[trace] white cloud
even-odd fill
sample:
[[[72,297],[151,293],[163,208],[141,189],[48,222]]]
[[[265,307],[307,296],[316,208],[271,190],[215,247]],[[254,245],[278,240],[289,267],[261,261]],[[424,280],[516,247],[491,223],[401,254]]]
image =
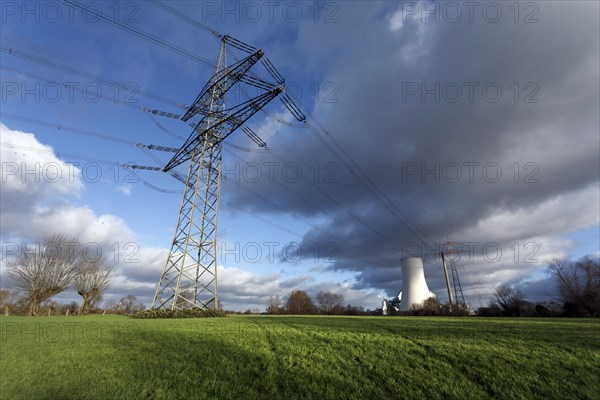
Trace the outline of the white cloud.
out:
[[[318,282],[314,276],[306,274],[293,276],[295,277],[284,279],[280,273],[264,274],[258,274],[234,267],[218,266],[219,283],[219,296],[226,308],[237,310],[244,310],[248,308],[255,308],[264,309],[271,296],[279,296],[282,301],[294,290],[304,290],[315,300],[317,293],[322,290],[335,292],[343,295],[346,304],[358,305],[372,309],[379,307],[381,294],[378,290],[364,290],[354,289],[348,281],[340,283],[332,281]]]
[[[132,188],[131,184],[125,184],[117,186],[117,189],[119,192],[126,196],[130,196],[132,192]]]
[[[146,247],[137,241],[136,235],[122,218],[111,214],[98,215],[90,206],[76,205],[69,201],[69,196],[80,196],[86,189],[80,177],[80,170],[58,158],[50,147],[39,142],[32,133],[16,131],[0,124],[2,135],[3,184],[2,189],[2,224],[0,230],[5,245],[10,242],[37,241],[51,234],[59,232],[77,238],[81,246],[88,246],[91,250],[100,249],[115,266],[112,285],[104,298],[117,300],[128,294],[134,294],[149,306],[153,296],[168,253],[168,248]],[[378,305],[377,294],[340,286],[334,282],[318,282],[312,274],[285,276],[279,273],[258,274],[235,267],[218,266],[219,295],[226,308],[243,311],[248,308],[265,308],[270,295],[279,295],[282,299],[295,289],[305,290],[314,296],[320,290],[342,291],[348,302],[373,308]],[[36,165],[56,165],[63,171],[69,171],[71,179],[36,179],[35,175],[21,175],[20,171],[33,171]],[[78,296],[73,291],[64,293],[57,299],[64,302],[79,301]],[[131,190],[131,185],[122,185],[117,189],[127,196]],[[21,168],[13,171],[14,164]],[[3,146],[9,142],[13,147]]]
[[[394,34],[399,34],[404,37],[400,44],[397,53],[399,60],[408,65],[414,65],[419,58],[427,54],[429,51],[432,40],[431,36],[435,27],[433,24],[420,20],[422,18],[418,13],[410,12],[403,3],[388,19],[388,27],[390,32]]]
[[[68,200],[73,196],[80,198],[86,189],[81,177],[81,170],[57,157],[52,148],[39,142],[34,134],[11,129],[0,123],[0,131],[2,138],[2,194],[0,202],[2,210],[1,223],[2,236],[8,238],[18,238],[36,241],[59,230],[64,234],[77,237],[82,242],[97,242],[103,244],[133,240],[134,235],[122,219],[111,214],[97,215],[89,206],[76,206]]]
[[[2,172],[1,177],[3,189],[3,201],[31,204],[51,195],[80,195],[84,188],[80,176],[80,169],[58,158],[51,147],[41,143],[36,139],[34,134],[10,129],[0,122],[0,137],[2,138],[0,151],[2,162]]]
[[[493,210],[484,218],[479,220],[475,226],[463,232],[463,237],[483,238],[497,241],[527,239],[542,232],[551,232],[555,235],[561,235],[600,224],[600,213],[598,207],[600,203],[600,186],[596,183],[582,189],[558,195],[534,206],[512,210]]]
[[[389,16],[388,21],[388,27],[391,32],[396,32],[401,30],[408,24],[410,20],[414,19],[417,13],[411,12],[407,12],[405,5],[401,4],[399,8],[393,13]]]

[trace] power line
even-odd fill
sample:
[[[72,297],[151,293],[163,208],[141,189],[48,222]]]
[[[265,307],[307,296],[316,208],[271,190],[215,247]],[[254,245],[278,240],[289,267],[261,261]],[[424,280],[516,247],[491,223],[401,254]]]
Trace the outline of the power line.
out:
[[[64,125],[52,123],[45,121],[23,116],[21,116],[5,112],[0,112],[0,116],[18,121],[29,123],[54,129],[97,138],[104,140],[122,144],[131,145],[135,146],[136,142],[119,138],[114,136],[108,135],[86,130],[84,130]]]
[[[389,211],[393,215],[418,239],[426,244],[435,244],[435,242],[430,238],[409,218],[399,209],[379,187],[350,156],[318,121],[312,114],[311,119],[319,126],[325,135],[346,158],[353,164],[356,169],[362,176],[358,175],[351,166],[346,163],[335,149],[323,141],[314,127],[307,123],[305,126],[312,130],[320,141],[344,164],[355,178]],[[395,246],[398,246],[365,223],[342,206],[354,219],[357,219],[372,230]],[[268,115],[273,119],[277,120],[273,115]],[[285,124],[290,125],[284,121],[277,121]],[[245,96],[249,96],[242,90]],[[325,195],[331,200],[331,196]],[[333,201],[339,205],[338,201]]]
[[[52,80],[52,79],[35,74],[30,73],[19,70],[0,64],[0,69],[9,70],[28,77],[41,80],[46,82],[59,84],[57,85],[68,87],[67,83],[60,83]],[[185,142],[185,137],[180,136],[164,127],[150,112],[143,112],[160,130],[177,139]],[[129,103],[123,100],[110,97],[100,93],[98,95],[100,99],[111,102],[115,102],[118,104],[133,108],[139,111],[140,107],[136,104]],[[39,123],[32,119],[26,117],[6,114],[5,112],[7,118],[38,124],[45,126],[47,126],[47,123]],[[252,151],[253,149],[247,149],[240,147],[241,150]],[[79,88],[77,90],[82,93],[86,90]],[[232,143],[231,146],[235,146]]]
[[[314,121],[321,129],[325,135],[334,144],[335,149],[322,141],[326,146],[349,170],[364,187],[393,215],[416,237],[425,243],[428,241],[433,242],[428,236],[399,209],[379,187],[349,155],[345,151],[329,133],[318,121],[316,118],[312,117]],[[206,59],[148,33],[124,24],[105,15],[99,13],[74,1],[66,0],[64,1],[74,7],[92,14],[98,18],[129,33],[207,66],[213,68],[215,67],[214,63]],[[157,6],[166,10],[194,25],[211,33],[219,35],[216,31],[212,30],[204,25],[158,2],[152,2]],[[356,169],[361,175],[357,174],[351,166],[338,154],[342,153]],[[309,125],[312,131],[316,133],[319,140],[321,140],[315,128]],[[1,51],[5,51],[4,46]]]
[[[147,0],[152,4],[161,9],[168,12],[178,18],[200,29],[204,30],[219,39],[223,36],[220,33],[212,29],[187,15],[180,12],[174,9],[159,1],[155,0]]]
[[[388,242],[392,246],[396,248],[401,249],[401,247],[395,243],[390,239],[382,234],[376,229],[349,210],[339,202],[323,191],[313,182],[308,179],[303,177],[313,188],[326,197],[331,201],[337,206],[343,209],[347,214],[360,223],[365,226],[371,231],[381,238]],[[272,139],[273,139],[296,160],[296,162],[300,163],[294,156],[292,151],[289,149],[273,136]],[[283,158],[274,154],[278,159],[283,160]],[[357,230],[353,228],[355,231]]]
[[[118,162],[86,156],[69,153],[38,149],[32,147],[19,145],[5,142],[0,142],[0,147],[12,148],[26,151],[44,154],[51,154],[57,157],[63,157],[71,159],[76,159],[93,162],[98,164],[102,164],[114,166],[118,166],[123,169],[135,175],[135,170],[131,171],[123,164]],[[181,193],[183,190],[173,190],[161,188],[136,175],[135,179],[137,179],[144,185],[156,191],[169,194]]]
[[[225,145],[231,148],[232,148],[248,153],[267,153],[271,151],[271,149],[267,148],[261,148],[255,149],[244,146],[242,146],[227,142],[224,142]]]
[[[279,209],[285,213],[289,213],[289,211],[287,210],[256,192],[242,185],[238,185],[238,187],[250,194],[253,195],[264,202],[275,208]],[[318,226],[313,224],[307,220],[298,216],[294,215],[294,218],[301,221],[305,223],[313,228],[323,232],[334,238],[338,239],[343,244],[346,240],[329,231]],[[380,256],[380,255],[367,251],[363,251],[360,253],[366,253],[372,256],[393,264],[396,264],[396,262]]]
[[[30,152],[45,154],[51,154],[60,157],[64,157],[89,161],[112,166],[117,165],[125,170],[130,170],[121,163],[114,161],[69,153],[46,150],[4,142],[0,142],[0,147],[3,147],[22,150]],[[233,203],[228,201],[227,205],[252,217],[302,239],[305,235],[300,234],[275,223],[254,213],[252,213]],[[182,190],[173,190],[161,188],[140,177],[137,173],[134,179],[138,179],[142,184],[156,191],[168,194],[182,193]],[[299,217],[294,217],[317,229],[323,230]],[[385,265],[374,263],[369,260],[362,260],[378,266],[385,267]],[[386,259],[373,254],[385,261],[393,263],[392,260]],[[259,198],[266,200],[263,196]]]
[[[46,127],[57,130],[61,130],[92,137],[121,144],[137,146],[138,143],[113,136],[81,129],[22,116],[4,112],[0,112],[0,116],[19,121]],[[118,165],[123,168],[125,168],[124,164],[116,162],[65,153],[60,153],[73,158],[79,158],[111,165]],[[243,190],[266,202],[272,206],[281,210],[287,212],[285,209],[242,185],[237,185]],[[340,240],[340,242],[344,242],[345,240],[333,233],[309,222],[302,218],[295,216],[295,218],[300,220],[312,227]],[[162,189],[140,178],[145,185],[162,192],[169,193],[176,193],[180,191]],[[278,185],[306,202],[313,207],[319,208],[297,194],[277,181]],[[382,257],[374,253],[367,252],[368,254],[386,261],[387,262],[394,263],[393,261]],[[158,164],[160,164],[160,160],[150,157]],[[313,183],[308,180],[309,183]]]
[[[76,90],[86,96],[86,89],[83,87],[74,88],[73,82],[58,82],[50,78],[16,69],[11,67],[0,64],[0,69],[5,70],[12,71],[20,75],[31,78],[43,81],[49,83],[53,83],[62,87],[69,88]],[[138,110],[141,108],[136,104],[127,102],[125,98],[121,99],[120,96],[116,97],[112,97],[108,96],[101,92],[97,93],[94,93],[93,97],[110,102],[116,103],[125,106]]]
[[[130,33],[163,47],[213,68],[215,65],[210,61],[187,51],[178,46],[173,45],[145,32],[122,23],[107,16],[99,13],[74,1],[65,0],[65,2],[78,9],[91,13],[100,19]],[[217,37],[221,36],[217,31],[213,30],[189,17],[157,1],[151,1],[154,5],[199,28],[207,31]],[[390,204],[394,205],[389,199],[348,155],[318,122],[315,117],[315,122],[321,126],[321,127],[336,146],[357,168],[370,183],[374,188],[378,189],[380,194],[386,198]],[[71,68],[64,66],[59,66],[63,69],[68,69],[74,72]],[[402,212],[398,210],[406,219],[412,223]],[[7,51],[12,54],[12,48]],[[113,85],[117,82],[108,82]],[[30,54],[29,59],[34,59]],[[2,50],[6,51],[3,45]],[[28,55],[21,54],[23,57]],[[51,63],[56,66],[57,63]],[[351,168],[348,169],[353,172]]]
[[[240,189],[252,195],[275,208],[279,209],[285,213],[289,213],[289,211],[262,196],[256,192],[234,181]],[[294,218],[305,223],[307,225],[313,228],[321,231],[339,240],[342,244],[345,240],[328,230],[322,228],[308,221],[307,219],[294,215]],[[280,183],[275,181],[278,185],[299,198],[306,201],[310,205],[317,208],[318,207],[305,200],[305,199],[290,190]],[[141,148],[157,165],[161,165],[163,163],[151,154],[147,149]],[[364,251],[372,256],[390,263],[396,263],[393,261],[377,254],[366,251]],[[304,236],[290,231],[286,229],[283,229],[299,237],[304,237]],[[273,225],[281,229],[281,227],[271,223]],[[231,153],[234,157],[238,157],[235,154]],[[266,219],[258,218],[261,220],[267,221]],[[373,264],[375,265],[382,266],[381,264]],[[247,213],[254,216],[256,214]],[[227,179],[225,182],[229,182]],[[239,207],[234,207],[239,209]]]
[[[160,2],[156,1],[151,1],[154,5],[168,12],[182,20],[192,25],[209,32],[210,33],[218,38],[222,37],[217,31],[213,30],[193,19],[183,14],[176,10],[165,5]],[[385,240],[393,244],[392,245],[397,247],[398,245],[393,243],[392,241],[380,234],[380,233],[360,219],[346,208],[311,182],[309,180],[309,183],[324,195],[339,206],[340,206],[347,212],[355,219],[367,226],[374,232]],[[107,21],[118,25],[122,25],[118,21],[114,21],[106,16],[105,19]],[[368,177],[363,173],[371,184],[378,188]],[[135,31],[133,28],[126,26],[130,32]],[[356,165],[352,159],[350,159],[358,168],[362,173],[362,169]],[[410,227],[407,226],[412,233],[415,234]],[[261,78],[252,72],[249,72],[259,78]],[[242,88],[242,92],[247,96],[247,95]],[[408,219],[405,215],[400,212],[406,219]],[[214,64],[210,63],[210,66],[214,66]],[[154,39],[150,40],[155,43]],[[237,60],[234,54],[233,57]],[[402,221],[405,225],[407,224],[403,221]],[[344,154],[349,157],[345,152]],[[336,145],[338,144],[334,142]],[[339,148],[343,151],[343,149]],[[386,195],[382,193],[384,196]]]
[[[317,138],[336,158],[342,162],[354,177],[395,217],[419,240],[426,244],[435,244],[419,227],[408,218],[370,178],[364,171],[348,154],[320,123],[316,119],[313,115],[311,118],[321,128],[322,132],[320,133],[312,126],[308,124],[310,130],[314,133]],[[325,141],[321,136],[327,137],[335,146],[335,148]],[[352,163],[352,167],[340,154],[341,153]]]
[[[136,146],[138,143],[133,141],[122,139],[118,137],[76,128],[65,125],[51,123],[49,122],[27,117],[4,112],[0,112],[0,116],[18,121],[25,122],[58,130],[70,132],[81,135],[93,137],[104,140],[132,146]],[[338,206],[345,210],[347,213],[372,230],[380,236],[393,244],[390,240],[383,236],[377,231],[363,221],[317,186],[307,178],[303,176],[303,179],[307,182],[322,194],[332,201]],[[327,213],[305,199],[298,195],[290,189],[278,182],[276,183],[285,190],[304,201],[312,207],[318,209],[325,214]],[[273,154],[279,160],[285,163],[284,159],[277,155]],[[334,217],[332,217],[334,221],[338,220]]]
[[[300,177],[317,191],[328,199],[334,204],[338,207],[343,210],[351,217],[366,227],[371,231],[394,247],[399,248],[401,247],[394,243],[388,238],[383,235],[377,230],[369,224],[356,215],[341,203],[319,187],[319,186],[303,175]],[[285,164],[286,160],[274,152],[273,151],[273,156]]]
[[[151,3],[181,20],[195,27],[203,30],[209,33],[218,39],[223,38],[222,34],[200,22],[176,10],[157,0],[148,0]],[[296,123],[292,121],[288,121],[278,117],[268,112],[267,110],[261,109],[261,112],[277,122],[295,128],[300,128],[304,126]],[[249,74],[261,80],[265,80],[259,76],[256,72],[250,70]],[[227,51],[237,62],[239,60],[228,47]],[[246,97],[250,98],[246,92],[239,86]]]
[[[258,214],[249,212],[242,208],[233,204],[227,200],[226,204],[231,207],[265,223],[277,228],[283,231],[296,236],[300,238],[303,238],[304,236],[296,233],[280,225],[275,223],[268,219],[264,218],[259,215]]]
[[[20,145],[15,144],[6,142],[0,142],[1,147],[11,148],[33,152],[44,154],[50,154],[55,155],[58,157],[65,157],[84,160],[94,162],[99,164],[112,165],[117,165],[121,166],[119,162],[113,161],[92,157],[74,154],[72,153],[59,152],[50,150],[37,149],[33,147]]]
[[[145,115],[162,131],[173,137],[178,139],[179,140],[184,141],[187,139],[185,138],[180,136],[169,130],[161,124],[160,123],[156,118],[154,118],[152,114],[147,112],[144,112]]]
[[[91,8],[84,6],[77,2],[69,0],[63,0],[68,4],[90,15],[93,15],[99,19],[127,32],[180,55],[214,69],[215,64],[211,61],[203,57],[199,56],[180,47],[165,41],[155,36],[126,24],[123,23]]]
[[[279,209],[285,213],[289,214],[289,211],[287,210],[256,192],[235,181],[233,181],[237,186],[239,188],[271,206],[271,207]],[[343,243],[346,241],[330,231],[315,225],[306,219],[296,215],[293,215],[294,218],[313,228],[323,232]],[[389,263],[395,264],[395,262],[389,259],[380,256],[380,255],[367,251],[361,251],[357,249],[358,253],[363,254],[365,253],[371,256]],[[305,235],[301,235],[279,226],[261,217],[259,219],[299,237],[304,238]],[[146,149],[142,149],[157,165],[161,165],[161,161],[154,157]],[[385,265],[370,262],[374,265],[383,266]],[[250,215],[255,216],[255,214],[244,211]],[[225,180],[226,183],[231,181],[229,180]],[[351,251],[349,255],[353,255]],[[275,182],[278,183],[281,187],[281,183]],[[238,207],[234,207],[236,208],[242,210]]]
[[[131,86],[116,81],[101,77],[67,65],[43,58],[30,53],[0,44],[0,51],[4,52],[10,55],[24,59],[48,67],[66,72],[70,74],[86,78],[113,88],[117,87],[123,90],[130,91],[132,90]],[[135,93],[154,100],[167,104],[181,107],[183,103],[150,92],[137,89],[135,89]],[[16,72],[22,72],[17,70],[16,70]]]
[[[295,197],[307,204],[312,208],[319,211],[324,215],[328,216],[341,227],[344,223],[334,216],[328,214],[329,213],[305,198],[288,187],[280,182],[273,180],[271,182],[275,184]],[[352,227],[352,230],[366,238],[373,241],[373,238],[358,230],[354,227]],[[334,205],[335,204],[343,208],[347,212],[351,215],[355,217],[352,213],[340,204],[330,197],[327,198],[334,201]],[[319,190],[319,192],[326,196],[328,195],[315,185],[315,188]],[[370,226],[363,221],[359,219],[359,222],[370,228]],[[273,155],[280,160],[284,160],[282,158],[273,153]],[[241,160],[238,156],[232,153],[233,156]],[[307,182],[313,184],[306,177],[305,179]],[[383,237],[384,239],[388,240],[387,238]],[[393,247],[394,245],[391,241]]]

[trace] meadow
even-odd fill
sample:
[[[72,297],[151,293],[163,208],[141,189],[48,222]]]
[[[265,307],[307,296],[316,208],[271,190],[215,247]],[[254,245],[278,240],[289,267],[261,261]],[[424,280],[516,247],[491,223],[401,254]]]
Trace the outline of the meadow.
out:
[[[223,318],[140,320],[111,315],[76,317],[0,317],[0,398],[9,399],[385,399],[599,399],[600,394],[600,319],[505,319],[420,317],[233,316]]]

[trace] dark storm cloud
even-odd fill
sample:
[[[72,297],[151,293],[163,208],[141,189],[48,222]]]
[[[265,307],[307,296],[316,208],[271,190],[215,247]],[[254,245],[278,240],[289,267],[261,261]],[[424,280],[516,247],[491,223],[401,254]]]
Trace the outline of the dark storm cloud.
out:
[[[540,301],[559,300],[561,297],[554,277],[547,277],[549,278],[535,280],[530,282],[526,282],[515,286],[516,289],[526,294],[526,299],[529,301]]]
[[[433,241],[443,241],[447,238],[464,241],[496,241],[505,251],[512,241],[563,234],[583,227],[581,209],[560,210],[547,206],[545,216],[532,219],[542,203],[583,192],[598,182],[599,117],[598,80],[599,57],[598,4],[589,2],[539,2],[538,23],[515,23],[506,6],[501,20],[494,24],[477,17],[474,22],[450,23],[446,21],[424,23],[412,17],[394,31],[392,20],[402,19],[401,11],[389,10],[389,4],[377,10],[365,3],[341,3],[339,24],[301,26],[292,46],[302,67],[322,71],[322,82],[335,82],[337,103],[317,103],[313,112],[369,179],[357,180],[360,171],[349,160],[345,166],[312,132],[282,128],[274,135],[292,152],[285,152],[278,142],[270,141],[275,151],[291,161],[303,160],[302,174],[314,184],[292,179],[276,170],[275,181],[241,182],[263,198],[230,187],[227,197],[255,212],[275,215],[285,211],[308,217],[329,217],[305,233],[305,245],[315,242],[334,242],[340,245],[333,268],[360,271],[359,282],[367,286],[384,288],[391,292],[400,287],[384,271],[401,257],[403,243],[419,243],[425,234]],[[522,229],[518,232],[497,231],[497,237],[464,237],[477,231],[478,224],[503,213],[523,213]],[[390,201],[419,228],[405,226],[407,219],[385,207],[386,199],[378,200],[368,188],[372,179]],[[566,222],[560,226],[551,223],[559,210]],[[333,168],[335,182],[325,181],[326,168]],[[321,174],[316,180],[311,167],[317,163]],[[587,215],[590,224],[597,223],[597,213]],[[517,271],[527,270],[519,259]],[[268,158],[252,158],[260,164]],[[496,267],[486,267],[491,275]],[[457,87],[462,91],[457,101]],[[496,102],[498,88],[502,94]]]

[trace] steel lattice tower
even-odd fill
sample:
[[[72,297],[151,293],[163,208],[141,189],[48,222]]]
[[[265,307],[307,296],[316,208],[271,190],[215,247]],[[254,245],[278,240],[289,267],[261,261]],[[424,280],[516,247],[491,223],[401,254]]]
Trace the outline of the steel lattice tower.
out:
[[[222,152],[223,124],[211,129],[212,117],[208,117],[203,124],[197,126],[196,131],[208,130],[201,141],[197,141],[193,148],[173,240],[166,263],[161,276],[151,308],[165,308],[180,309],[198,306],[202,308],[215,308],[218,302],[217,279],[216,237],[218,218],[218,202],[220,191]],[[225,111],[225,96],[218,84],[214,86],[209,101],[202,105],[211,113]],[[211,83],[215,83],[215,79],[226,66],[225,42],[222,41]]]
[[[457,269],[455,256],[461,252],[459,243],[447,241],[446,246],[446,252],[449,256],[449,258],[453,283],[455,294],[455,299],[457,306],[467,309],[467,305],[465,301],[463,292]],[[457,248],[455,250],[453,246]]]
[[[227,35],[223,36],[218,35],[221,43],[213,74],[191,106],[187,107],[183,116],[163,111],[143,109],[150,113],[184,121],[193,127],[193,132],[180,148],[138,144],[139,147],[176,153],[164,168],[131,165],[132,168],[166,171],[185,184],[176,226],[168,257],[161,275],[152,304],[152,309],[218,308],[217,265],[217,233],[223,141],[239,127],[260,147],[267,146],[248,126],[241,126],[251,117],[279,95],[283,103],[297,119],[303,121],[305,117],[283,89],[284,80],[262,51]],[[225,105],[226,94],[235,85],[242,83],[261,89],[263,93],[227,109]],[[277,83],[268,82],[253,74],[249,77],[249,71],[259,60]],[[228,66],[226,60],[228,45],[245,53],[246,57]],[[183,177],[172,169],[189,160],[187,178]]]

